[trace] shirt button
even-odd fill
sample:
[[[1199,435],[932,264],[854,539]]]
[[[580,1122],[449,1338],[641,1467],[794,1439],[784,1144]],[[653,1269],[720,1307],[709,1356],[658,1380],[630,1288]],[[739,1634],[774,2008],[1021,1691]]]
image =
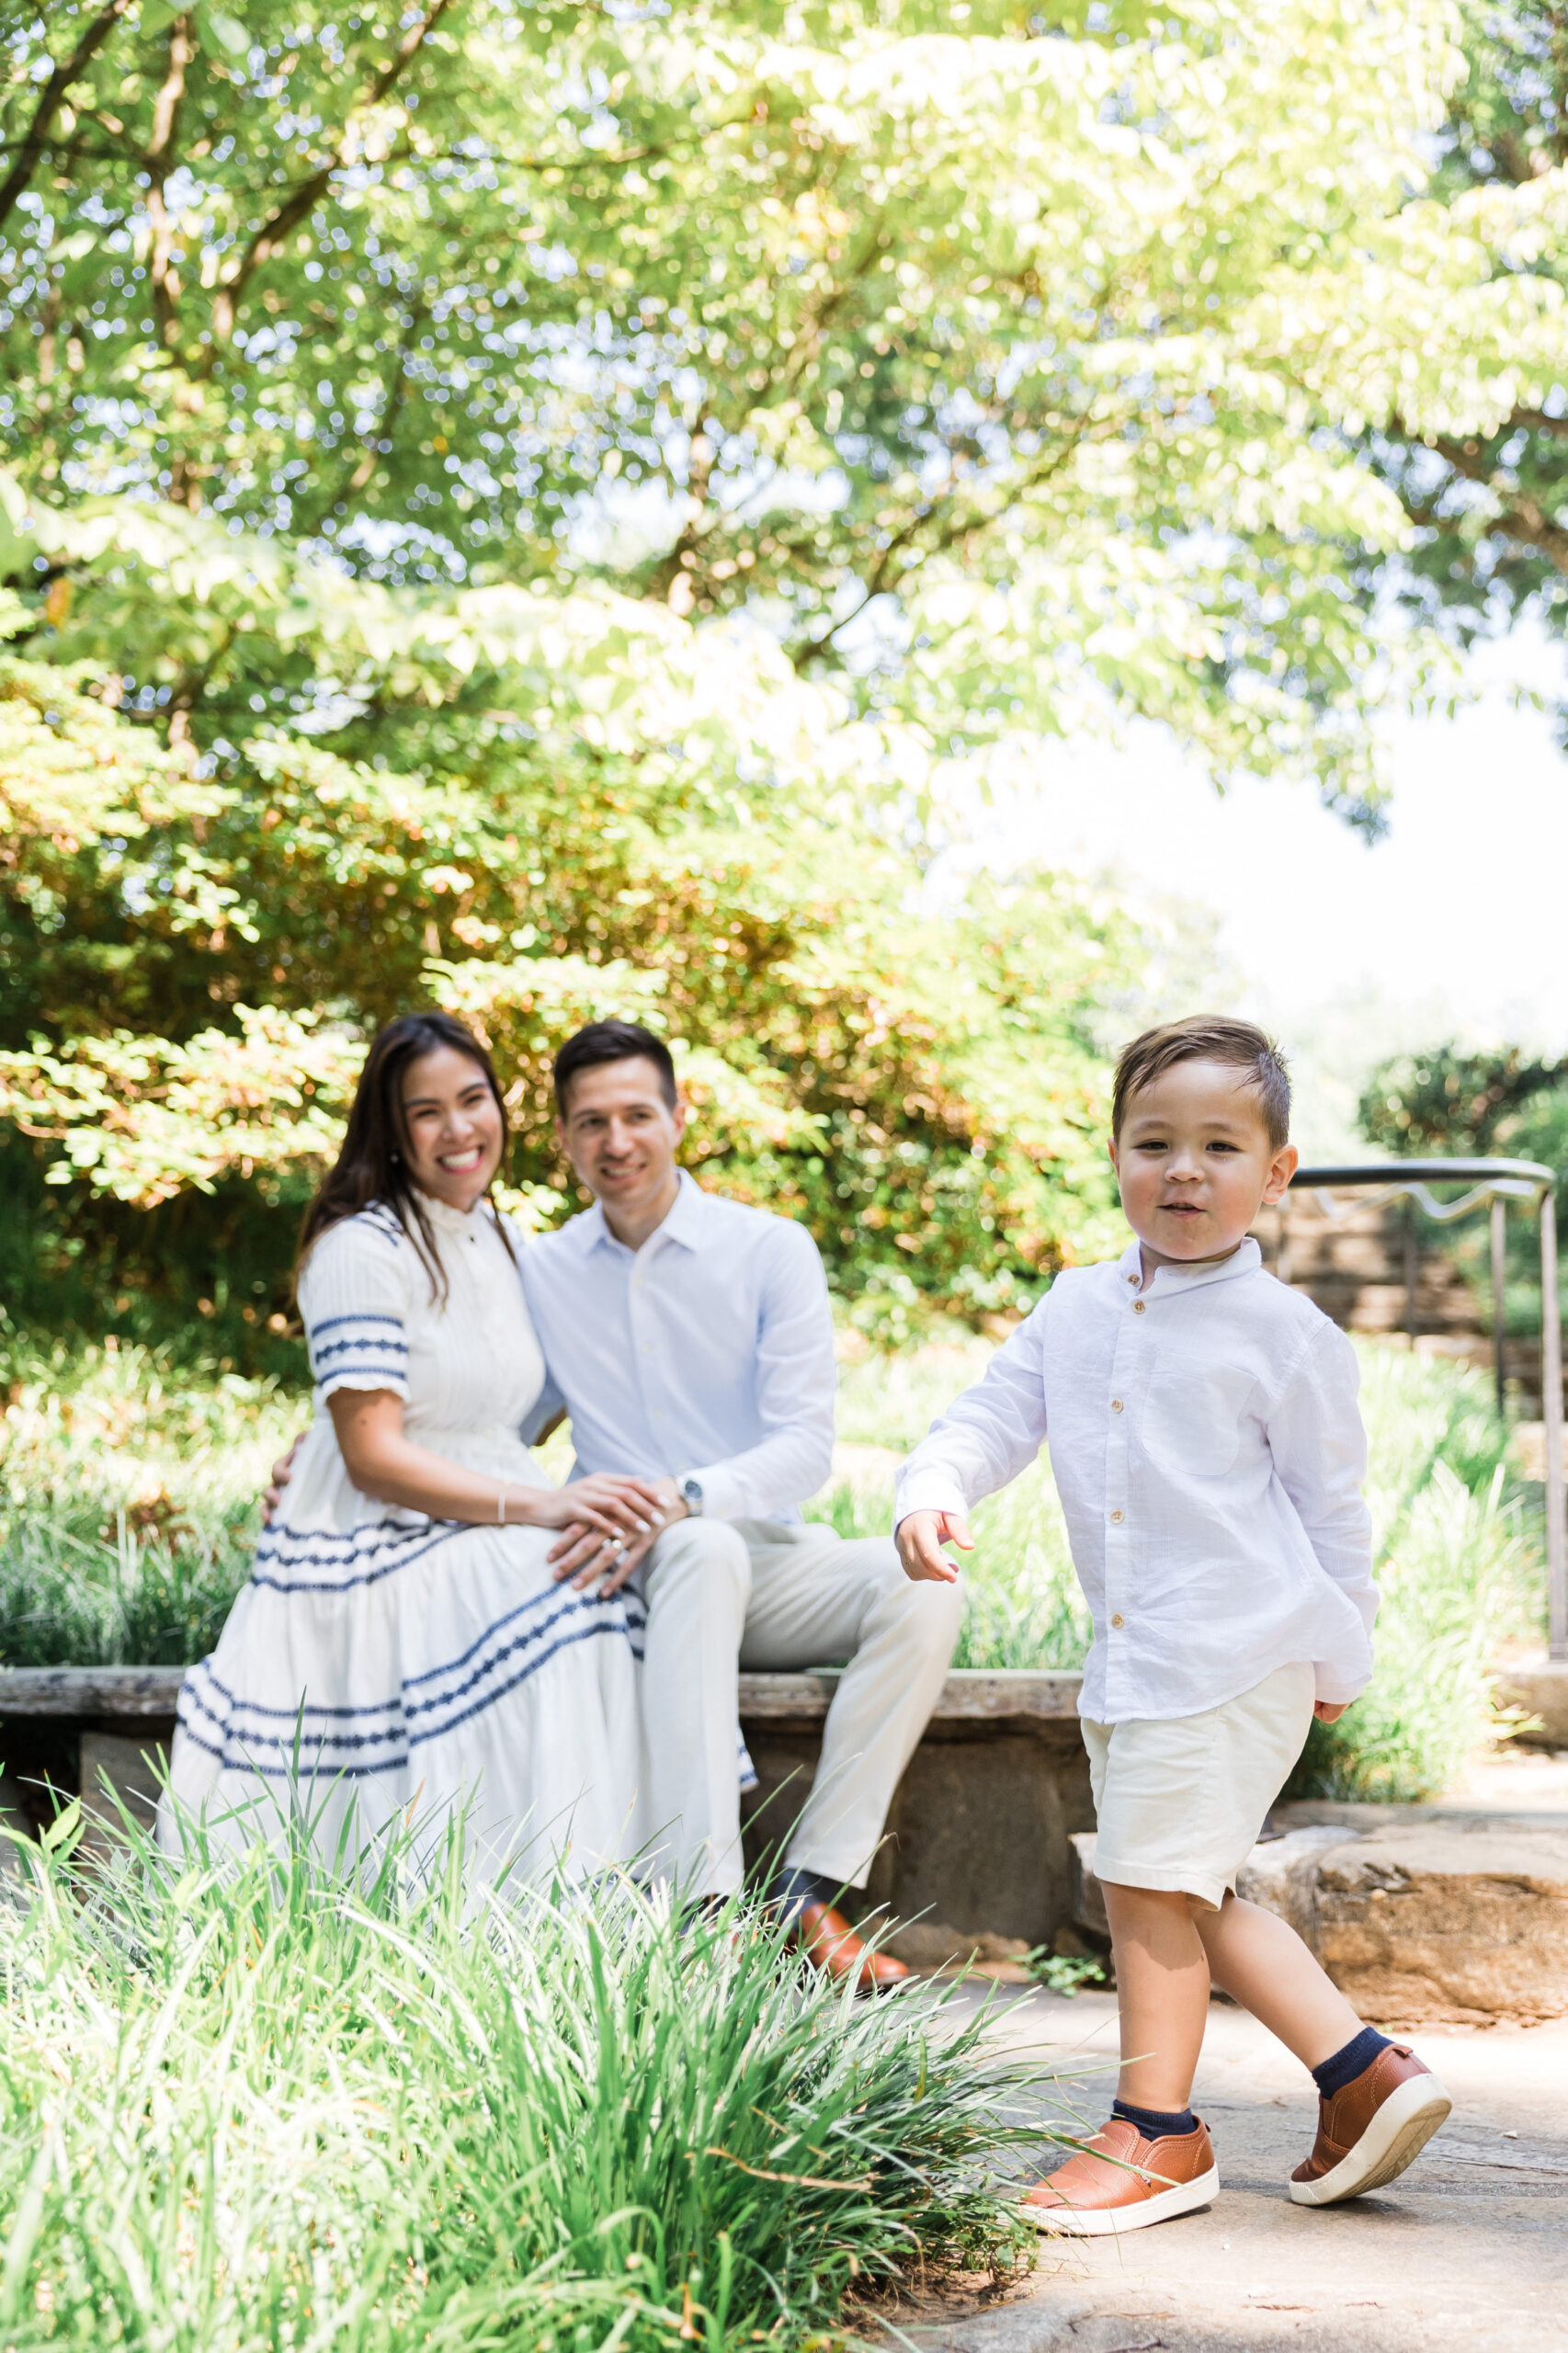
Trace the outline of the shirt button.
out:
[[[1124,1619],[1120,1614],[1113,1615],[1110,1622],[1113,1628],[1121,1629],[1124,1625]]]
[[[1119,1413],[1123,1412],[1123,1401],[1118,1398],[1114,1398],[1110,1401],[1112,1412]]]
[[[1141,1313],[1145,1312],[1146,1303],[1143,1300],[1140,1300],[1134,1302],[1134,1312]]]
[[[1124,1515],[1120,1509],[1115,1509],[1110,1514],[1110,1519],[1115,1523],[1119,1523],[1123,1520]]]

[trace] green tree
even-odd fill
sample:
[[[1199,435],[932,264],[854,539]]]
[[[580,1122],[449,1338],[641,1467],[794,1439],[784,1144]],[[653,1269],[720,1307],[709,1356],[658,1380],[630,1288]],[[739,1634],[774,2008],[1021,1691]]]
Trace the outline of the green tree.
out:
[[[1379,569],[1416,544],[1415,525],[1360,445],[1367,432],[1491,434],[1521,402],[1549,409],[1562,347],[1554,177],[1454,196],[1424,165],[1460,64],[1437,2],[1094,6],[839,0],[608,13],[552,0],[429,0],[418,6],[0,0],[8,79],[0,100],[0,577],[12,583],[2,758],[11,837],[0,887],[0,1081],[41,1254],[211,1296],[231,1273],[267,1305],[281,1252],[255,1241],[256,1204],[308,1182],[367,1025],[425,993],[468,1008],[507,1050],[537,1138],[546,1047],[585,1010],[642,1006],[683,1043],[710,1165],[811,1217],[843,1283],[983,1308],[1108,1237],[1098,1020],[1136,982],[1141,945],[1065,887],[1037,883],[937,916],[921,881],[953,775],[1050,735],[1136,714],[1163,722],[1212,768],[1307,774],[1348,815],[1376,823],[1373,712],[1418,688],[1428,645],[1390,615]],[[558,1171],[538,1153],[518,1173],[540,1215],[559,1212]]]
[[[451,616],[470,642],[431,646],[427,612],[381,658],[409,769],[349,761],[296,736],[264,738],[201,768],[104,704],[102,679],[15,657],[0,665],[0,801],[8,847],[0,961],[19,1041],[0,1054],[0,1111],[36,1150],[47,1194],[31,1193],[35,1239],[100,1290],[155,1288],[180,1304],[237,1290],[252,1324],[283,1311],[292,1218],[259,1214],[299,1205],[335,1133],[369,1023],[430,996],[463,1013],[501,1050],[522,1132],[516,1198],[538,1220],[566,1207],[549,1135],[549,1057],[576,1021],[618,1009],[671,1033],[698,1112],[691,1151],[727,1188],[807,1218],[842,1289],[864,1294],[870,1323],[903,1317],[921,1297],[971,1314],[1027,1302],[1040,1276],[1116,1230],[1100,1147],[1104,1069],[1092,1038],[1096,1010],[1136,972],[1140,942],[1066,886],[1035,881],[923,923],[918,864],[835,794],[821,808],[822,739],[747,785],[744,771],[794,710],[793,685],[731,665],[723,719],[704,709],[709,678],[687,626],[658,612],[632,629],[588,599],[570,658],[546,678],[569,608],[552,603],[531,665],[516,615],[484,644],[473,593]],[[256,597],[246,552],[223,542],[204,577],[208,610]],[[335,583],[338,656],[357,593]]]
[[[396,582],[546,580],[595,567],[681,613],[759,612],[804,675],[829,676],[857,709],[906,723],[887,784],[929,786],[944,756],[1010,730],[1082,726],[1117,707],[1168,722],[1216,768],[1303,769],[1352,812],[1376,795],[1366,718],[1408,675],[1409,642],[1381,629],[1373,566],[1411,541],[1410,525],[1346,437],[1403,417],[1414,433],[1492,431],[1517,400],[1546,401],[1561,352],[1560,288],[1519,244],[1541,207],[1501,204],[1456,226],[1440,203],[1409,204],[1454,69],[1443,9],[1211,6],[1151,18],[1136,0],[1035,11],[1007,0],[821,0],[813,6],[710,1],[657,16],[499,0],[430,0],[422,10],[92,0],[38,12],[10,5],[9,179],[0,193],[4,436],[29,489],[163,497]],[[122,663],[128,700],[233,736],[234,699],[297,712],[308,688],[251,669],[248,647],[132,647],[95,608],[74,640]]]
[[[1544,390],[1520,382],[1490,417],[1415,430],[1396,412],[1369,440],[1372,460],[1397,493],[1416,531],[1406,559],[1419,608],[1437,615],[1466,644],[1529,611],[1559,640],[1568,629],[1568,406],[1560,364]],[[1453,210],[1478,223],[1510,217],[1518,226],[1510,263],[1562,290],[1568,283],[1564,178],[1568,171],[1568,31],[1560,7],[1532,0],[1460,0],[1464,68],[1441,131],[1437,186]]]
[[[1369,1142],[1403,1154],[1533,1156],[1517,1149],[1517,1125],[1521,1106],[1568,1079],[1568,1063],[1531,1056],[1517,1046],[1469,1053],[1451,1042],[1420,1053],[1402,1055],[1379,1066],[1369,1078],[1358,1107],[1358,1122]]]

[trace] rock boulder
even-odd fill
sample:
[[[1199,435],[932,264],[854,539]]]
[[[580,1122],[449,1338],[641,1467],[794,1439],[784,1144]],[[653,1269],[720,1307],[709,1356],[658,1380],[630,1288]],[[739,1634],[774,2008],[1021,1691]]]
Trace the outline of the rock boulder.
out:
[[[1290,1921],[1364,2018],[1380,2024],[1534,2022],[1568,2015],[1568,1828],[1526,1816],[1452,1815],[1392,1808],[1357,1810],[1381,1817],[1363,1829],[1340,1821],[1299,1826],[1281,1838],[1256,1847],[1238,1876],[1238,1893]],[[1086,1927],[1104,1928],[1103,1896],[1094,1874],[1094,1837],[1074,1837],[1074,1918]]]

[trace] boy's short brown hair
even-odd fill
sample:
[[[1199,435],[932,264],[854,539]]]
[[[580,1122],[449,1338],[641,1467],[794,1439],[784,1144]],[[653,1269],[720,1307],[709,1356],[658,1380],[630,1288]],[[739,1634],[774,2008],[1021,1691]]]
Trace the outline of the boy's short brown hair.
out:
[[[1230,1017],[1197,1015],[1146,1030],[1122,1049],[1118,1060],[1113,1086],[1112,1133],[1119,1138],[1131,1097],[1176,1064],[1196,1058],[1244,1068],[1257,1091],[1269,1145],[1277,1152],[1288,1142],[1291,1094],[1288,1066],[1277,1043],[1254,1024]]]

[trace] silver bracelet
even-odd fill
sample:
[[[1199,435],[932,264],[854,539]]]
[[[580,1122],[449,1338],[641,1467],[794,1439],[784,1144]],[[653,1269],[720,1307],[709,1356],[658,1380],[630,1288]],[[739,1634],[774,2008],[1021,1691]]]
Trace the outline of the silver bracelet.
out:
[[[505,1526],[505,1508],[509,1496],[509,1491],[503,1486],[498,1493],[496,1510],[496,1521],[498,1526]]]

